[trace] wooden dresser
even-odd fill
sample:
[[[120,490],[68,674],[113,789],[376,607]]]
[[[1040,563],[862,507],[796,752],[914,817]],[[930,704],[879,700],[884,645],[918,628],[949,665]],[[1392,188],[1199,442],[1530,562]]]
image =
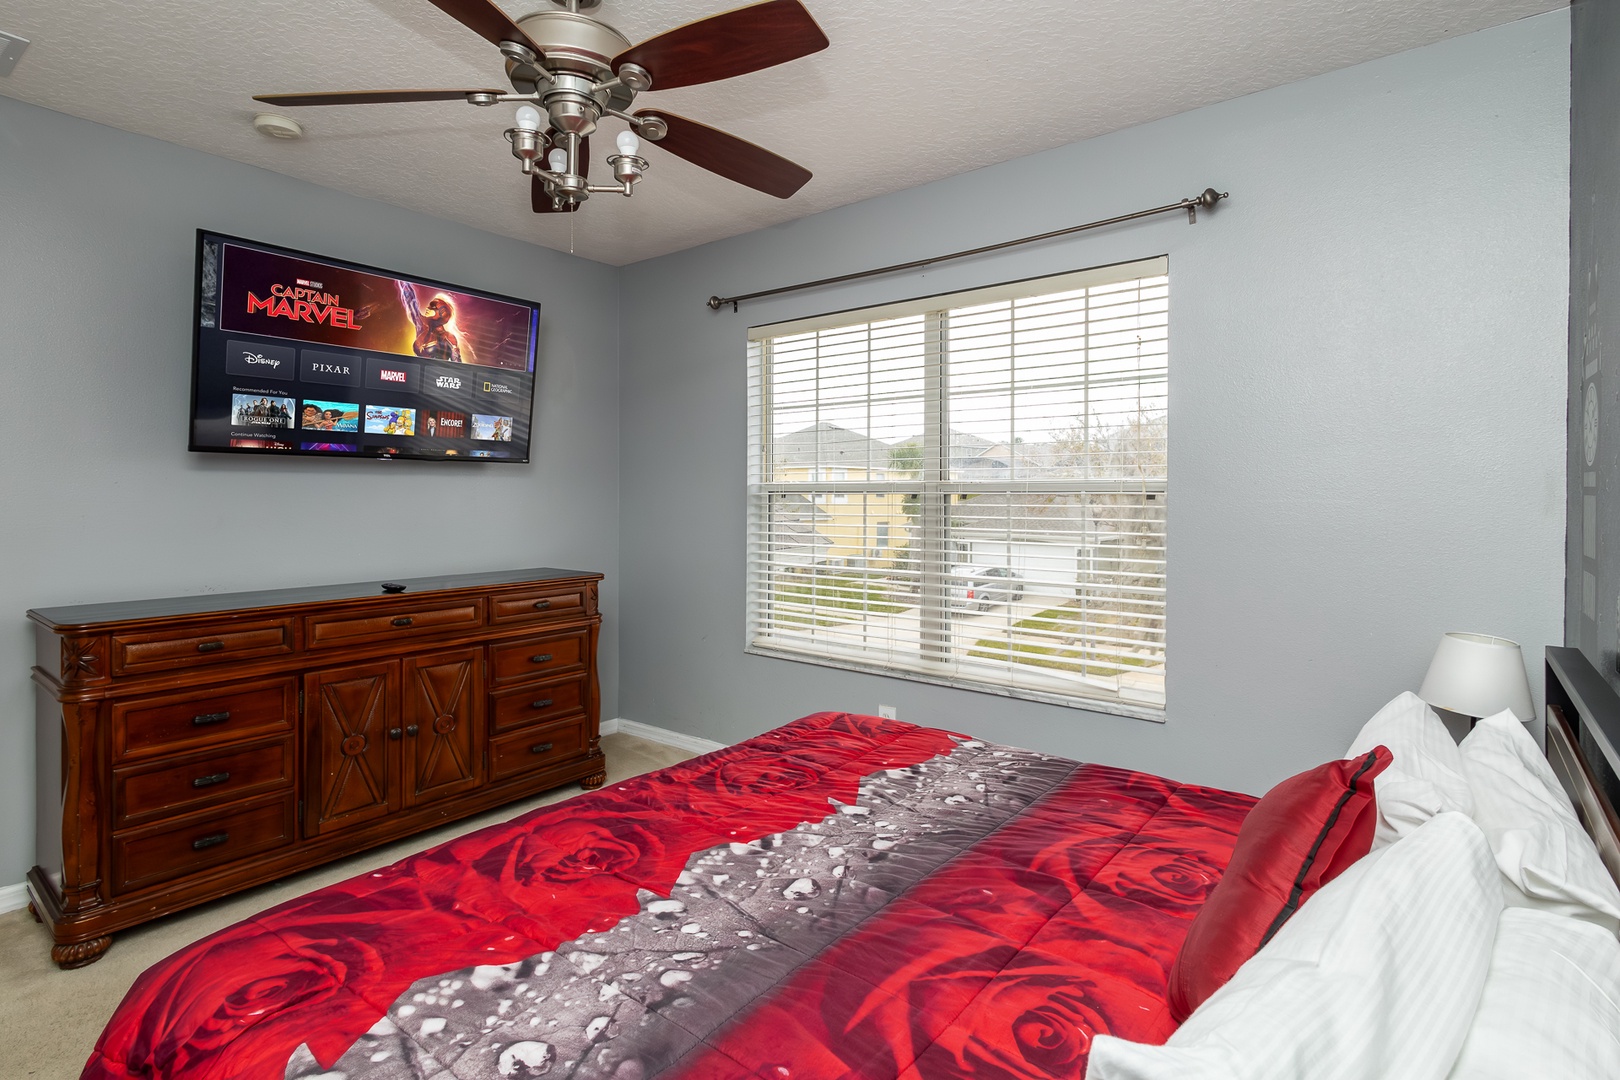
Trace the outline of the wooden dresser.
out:
[[[33,610],[36,629],[38,805],[35,867],[29,872],[30,908],[54,933],[53,959],[63,968],[90,964],[110,946],[111,932],[569,782],[598,787],[606,776],[599,744],[598,573],[532,569],[383,583],[379,582]]]

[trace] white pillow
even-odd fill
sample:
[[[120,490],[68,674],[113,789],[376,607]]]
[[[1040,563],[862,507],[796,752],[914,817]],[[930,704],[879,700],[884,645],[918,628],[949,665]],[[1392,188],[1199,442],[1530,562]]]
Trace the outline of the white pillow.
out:
[[[1164,1046],[1147,1046],[1104,1035],[1093,1039],[1088,1080],[1282,1080],[1290,1078],[1441,1080],[1452,1066],[1467,1033],[1483,987],[1502,903],[1498,877],[1485,836],[1466,814],[1442,813],[1398,842],[1367,855],[1315,894],[1233,978],[1198,1008]]]
[[[1451,811],[1472,814],[1473,802],[1457,744],[1435,712],[1415,694],[1406,691],[1387,704],[1364,725],[1344,757],[1357,758],[1381,743],[1391,751],[1392,763],[1373,781],[1378,814],[1373,846],[1377,850],[1416,829],[1440,812]]]
[[[1510,908],[1502,913],[1480,1004],[1449,1080],[1515,1080],[1540,1076],[1571,1080],[1613,1080],[1620,1075],[1620,941],[1589,923],[1531,909]]]
[[[1480,721],[1461,744],[1461,755],[1474,800],[1474,817],[1487,836],[1503,878],[1506,902],[1513,906],[1529,906],[1598,923],[1613,934],[1620,930],[1620,891],[1609,876],[1593,844],[1581,826],[1568,799],[1539,748],[1510,710]]]

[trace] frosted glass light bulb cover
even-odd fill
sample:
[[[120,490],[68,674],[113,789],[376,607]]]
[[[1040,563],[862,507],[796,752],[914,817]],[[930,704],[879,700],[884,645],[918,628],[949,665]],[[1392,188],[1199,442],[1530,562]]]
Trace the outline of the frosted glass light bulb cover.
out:
[[[541,114],[537,109],[530,105],[522,105],[516,111],[515,121],[517,128],[526,131],[536,131],[540,130]]]
[[[626,130],[618,134],[616,141],[620,154],[628,156],[635,156],[639,149],[641,139],[632,131]]]
[[[548,161],[551,171],[556,172],[561,172],[565,171],[567,164],[567,151],[561,148],[555,148],[550,153],[548,157]]]

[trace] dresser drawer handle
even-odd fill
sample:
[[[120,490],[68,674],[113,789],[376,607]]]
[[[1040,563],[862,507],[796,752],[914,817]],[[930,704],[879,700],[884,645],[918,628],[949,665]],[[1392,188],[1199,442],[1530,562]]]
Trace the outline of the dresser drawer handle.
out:
[[[551,751],[554,745],[553,743],[542,743],[531,746],[531,753],[538,754],[542,754]]]
[[[553,704],[553,699],[541,699],[532,702],[530,707],[537,709],[543,709],[549,707]]]
[[[419,732],[419,726],[415,724],[410,724],[405,729],[405,733],[411,737],[416,737]]]
[[[533,607],[537,610],[547,610],[551,605],[552,601],[548,599],[544,599],[534,603]]]
[[[399,617],[392,620],[392,625],[396,627],[407,627],[413,624],[413,619],[410,617]]]
[[[226,782],[231,777],[228,771],[203,776],[193,779],[192,784],[193,788],[202,788]]]
[[[199,838],[193,841],[192,846],[194,850],[202,850],[226,843],[228,839],[228,833],[223,832]]]
[[[539,664],[551,661],[553,658],[553,654],[539,654],[531,657],[531,662]]]
[[[230,719],[231,714],[228,710],[220,712],[199,714],[192,718],[193,726],[204,726],[226,722]]]
[[[389,738],[393,740],[399,740],[402,736],[402,729],[398,727],[393,727],[388,729],[387,733]]]
[[[225,648],[225,643],[222,641],[208,641],[197,644],[197,651],[205,653],[219,651]]]

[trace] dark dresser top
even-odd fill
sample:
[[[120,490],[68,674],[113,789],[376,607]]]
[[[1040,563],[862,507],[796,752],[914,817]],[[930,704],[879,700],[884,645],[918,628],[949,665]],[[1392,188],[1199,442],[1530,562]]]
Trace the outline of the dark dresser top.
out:
[[[386,593],[382,590],[383,579],[362,582],[233,593],[217,593],[166,598],[33,609],[28,612],[29,618],[48,626],[64,628],[158,618],[235,611],[329,601],[374,599],[400,601],[425,593],[574,578],[602,579],[601,573],[547,567],[426,577],[393,579],[389,582],[407,586],[404,592]]]

